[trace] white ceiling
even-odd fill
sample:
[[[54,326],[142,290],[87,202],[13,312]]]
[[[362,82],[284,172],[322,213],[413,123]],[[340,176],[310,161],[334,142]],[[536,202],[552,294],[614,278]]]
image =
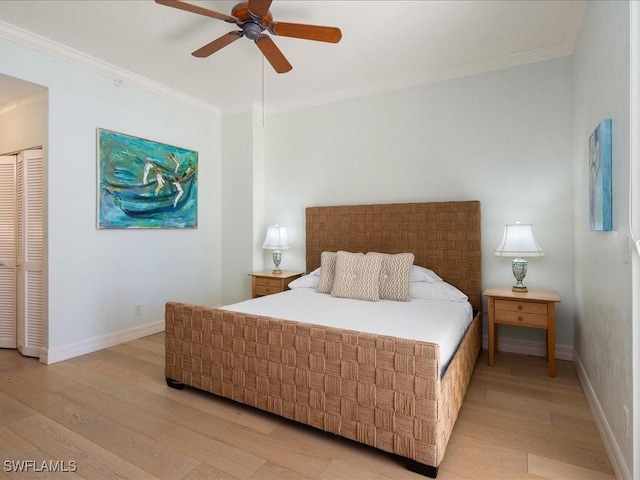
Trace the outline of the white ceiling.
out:
[[[32,32],[41,46],[50,43],[57,51],[68,49],[76,58],[84,54],[115,66],[114,78],[120,70],[135,74],[217,107],[223,115],[250,110],[254,102],[264,102],[267,112],[283,111],[571,54],[578,34],[586,1],[478,1],[429,0],[387,1],[312,1],[274,0],[270,10],[275,20],[340,27],[343,35],[341,43],[333,44],[274,36],[275,42],[294,67],[290,73],[276,74],[267,61],[263,63],[261,53],[251,40],[242,38],[206,59],[194,58],[190,52],[237,27],[219,20],[159,5],[150,0],[20,1],[2,0],[0,9],[0,37],[10,30],[24,38]],[[0,106],[25,94],[25,86],[18,83],[17,92],[12,91],[12,83],[0,74]],[[222,1],[193,2],[228,15],[236,2]]]

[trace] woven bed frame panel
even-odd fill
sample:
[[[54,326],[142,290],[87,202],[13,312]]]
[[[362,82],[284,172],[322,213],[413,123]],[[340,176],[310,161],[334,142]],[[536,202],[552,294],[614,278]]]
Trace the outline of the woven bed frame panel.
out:
[[[481,328],[480,314],[475,318],[443,379],[439,378],[439,346],[435,344],[294,322],[172,302],[166,303],[166,377],[227,398],[435,467],[441,462],[480,348]]]
[[[339,251],[364,252],[375,251],[387,253],[413,252],[415,258],[414,263],[434,270],[443,279],[467,294],[474,309],[480,311],[482,306],[481,283],[481,242],[480,201],[457,201],[453,202],[438,202],[322,207],[310,207],[306,209],[306,267],[309,272],[320,266],[320,259],[322,251]]]
[[[469,383],[481,344],[481,315],[476,316],[443,378],[439,378],[439,345],[236,313],[212,308],[169,302],[166,306],[166,351],[165,374],[167,378],[402,456],[433,467],[439,467]],[[466,293],[475,310],[481,310],[480,202],[475,201],[325,207],[311,207],[306,210],[306,271],[318,268],[322,251],[384,252],[389,253],[413,252],[416,264],[433,269],[445,280]]]

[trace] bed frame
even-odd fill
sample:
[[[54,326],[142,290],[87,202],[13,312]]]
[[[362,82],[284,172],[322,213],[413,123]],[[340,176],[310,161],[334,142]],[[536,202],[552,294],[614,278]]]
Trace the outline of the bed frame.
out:
[[[174,302],[166,303],[166,351],[165,374],[168,385],[177,388],[189,385],[406,458],[409,469],[432,477],[436,476],[471,377],[481,346],[481,306],[480,203],[474,201],[326,207],[306,208],[306,250],[307,272],[319,267],[321,251],[373,251],[390,253],[413,252],[416,264],[433,269],[441,277],[467,294],[475,312],[474,319],[444,375],[440,377],[439,348],[437,344],[300,323]]]

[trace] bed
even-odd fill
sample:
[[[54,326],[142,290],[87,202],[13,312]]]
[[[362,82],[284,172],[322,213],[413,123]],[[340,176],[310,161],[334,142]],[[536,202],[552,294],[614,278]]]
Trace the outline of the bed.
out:
[[[207,391],[402,457],[409,469],[431,477],[436,476],[471,377],[481,346],[481,298],[480,205],[479,201],[461,201],[306,208],[306,270],[313,273],[321,265],[322,252],[383,252],[389,254],[412,253],[414,264],[433,270],[444,281],[465,294],[468,299],[471,320],[449,356],[442,358],[440,345],[427,340],[398,337],[384,330],[377,331],[322,325],[321,319],[313,323],[287,318],[288,314],[267,315],[252,310],[251,302],[219,308],[167,302],[165,312],[165,375],[169,386],[180,388],[186,385]],[[257,300],[275,307],[278,297],[302,295],[328,297],[301,288]],[[371,305],[403,302],[368,302],[353,300]]]

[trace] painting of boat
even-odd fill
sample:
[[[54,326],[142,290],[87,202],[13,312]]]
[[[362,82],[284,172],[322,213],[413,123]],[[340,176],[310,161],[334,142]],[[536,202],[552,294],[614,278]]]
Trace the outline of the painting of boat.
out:
[[[99,189],[100,195],[99,201],[98,228],[197,228],[197,152],[110,131],[98,128]]]

